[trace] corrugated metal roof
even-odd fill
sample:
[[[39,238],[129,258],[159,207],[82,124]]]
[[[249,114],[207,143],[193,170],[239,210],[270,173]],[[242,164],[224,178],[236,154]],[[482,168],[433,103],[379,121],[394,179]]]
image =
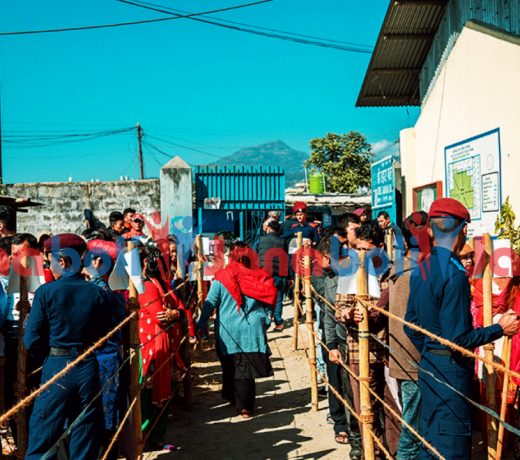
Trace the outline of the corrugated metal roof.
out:
[[[419,81],[420,72],[444,13],[448,0],[391,0],[356,104],[359,107],[378,106],[420,106]]]

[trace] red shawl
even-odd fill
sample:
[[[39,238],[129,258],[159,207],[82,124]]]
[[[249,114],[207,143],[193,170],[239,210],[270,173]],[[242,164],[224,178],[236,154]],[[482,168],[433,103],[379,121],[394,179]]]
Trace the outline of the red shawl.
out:
[[[260,268],[249,269],[244,265],[235,261],[231,261],[226,268],[220,270],[215,273],[215,279],[222,283],[236,302],[239,310],[243,303],[243,296],[249,297],[274,307],[277,299],[277,290],[274,284],[274,279],[264,270]]]

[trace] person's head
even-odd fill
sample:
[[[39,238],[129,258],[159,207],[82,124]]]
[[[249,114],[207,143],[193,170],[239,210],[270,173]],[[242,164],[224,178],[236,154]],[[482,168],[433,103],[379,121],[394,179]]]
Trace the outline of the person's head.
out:
[[[339,226],[344,228],[346,230],[347,238],[347,242],[350,247],[355,247],[356,239],[357,239],[356,234],[356,230],[360,225],[360,217],[353,213],[346,213],[340,218]]]
[[[142,232],[144,225],[144,218],[142,214],[136,213],[132,215],[131,226],[132,224],[132,229],[137,232]]]
[[[467,271],[470,271],[473,267],[475,263],[475,252],[473,248],[468,244],[465,244],[463,248],[460,252],[459,256],[462,264]]]
[[[421,248],[421,239],[425,240],[429,239],[427,232],[428,214],[423,211],[416,211],[409,215],[402,223],[401,228],[402,233],[406,247],[406,251],[413,249],[417,249]]]
[[[467,224],[472,221],[468,209],[457,200],[450,198],[441,198],[434,201],[431,206],[428,214],[429,220],[429,231],[430,235],[433,239],[434,246],[442,247],[452,251],[458,255],[464,246],[467,234]]]
[[[360,222],[364,222],[368,220],[369,220],[369,216],[368,211],[364,208],[358,208],[354,210],[353,213],[354,214],[358,216],[360,220]]]
[[[346,243],[348,243],[348,232],[346,228],[340,225],[337,226],[333,228],[331,234],[328,236],[335,236],[339,241],[342,245]]]
[[[384,239],[385,235],[383,231],[376,221],[368,221],[361,224],[355,231],[356,235],[356,242],[355,247],[359,250],[371,250],[377,248],[384,248]]]
[[[13,237],[0,237],[0,275],[5,276],[9,275],[10,267],[10,260],[12,244],[11,243]]]
[[[279,234],[280,232],[280,227],[281,229],[279,222],[275,220],[272,220],[268,222],[266,229],[266,233],[272,233]]]
[[[170,260],[172,265],[177,263],[177,241],[174,235],[168,235],[168,242],[169,254]]]
[[[0,205],[0,237],[14,236],[16,232],[16,210],[10,206],[4,205]]]
[[[27,233],[19,233],[14,236],[11,241],[11,253],[12,257],[20,257],[24,255],[24,250],[29,248],[38,251],[39,249],[38,241],[34,235]]]
[[[120,234],[123,232],[124,228],[124,214],[118,211],[115,211],[110,213],[109,218],[110,227],[115,233]]]
[[[153,244],[147,244],[140,249],[141,259],[141,264],[143,271],[143,277],[150,279],[156,279],[162,283],[166,277],[167,272],[168,274],[166,263],[159,248]]]
[[[321,268],[324,270],[331,270],[331,261],[330,263],[331,258],[330,254],[331,250],[330,237],[323,237],[319,242],[316,248],[317,252],[321,255]]]
[[[387,228],[390,224],[390,217],[387,211],[382,211],[378,213],[377,217],[377,221],[379,225],[383,230]]]
[[[59,278],[66,273],[69,275],[79,273],[82,267],[83,257],[87,248],[87,244],[83,238],[78,235],[70,233],[66,233],[56,235],[45,241],[44,246],[45,251],[49,254],[50,266],[55,278]],[[79,262],[78,266],[73,266],[77,261]]]
[[[132,208],[128,207],[123,210],[123,214],[124,224],[125,228],[129,229],[133,226],[131,224],[133,215],[136,213],[136,210]]]
[[[298,223],[303,224],[306,222],[307,214],[307,207],[306,203],[302,202],[295,202],[292,209],[293,215],[298,222]]]
[[[248,244],[242,241],[235,241],[231,246],[229,256],[229,260],[240,263],[248,268],[255,268],[258,264],[258,258],[256,253],[252,250]]]

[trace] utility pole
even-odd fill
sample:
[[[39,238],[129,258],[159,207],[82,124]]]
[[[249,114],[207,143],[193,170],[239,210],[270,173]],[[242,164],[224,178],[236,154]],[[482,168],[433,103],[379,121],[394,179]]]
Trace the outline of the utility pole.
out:
[[[140,175],[140,179],[144,179],[144,166],[143,162],[142,143],[143,131],[139,122],[136,124],[137,129],[138,147],[139,161]],[[0,168],[0,172],[1,174],[1,170]]]
[[[3,184],[3,175],[2,164],[3,160],[2,143],[2,126],[1,107],[1,82],[0,84],[0,185]]]

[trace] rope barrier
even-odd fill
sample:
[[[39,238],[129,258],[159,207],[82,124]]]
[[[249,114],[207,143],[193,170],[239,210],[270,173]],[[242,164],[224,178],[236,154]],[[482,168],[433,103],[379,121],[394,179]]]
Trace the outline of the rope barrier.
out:
[[[505,421],[501,419],[498,413],[487,407],[472,400],[455,388],[447,383],[439,379],[431,372],[419,366],[414,362],[408,359],[409,363],[413,365],[423,372],[427,374],[437,381],[456,393],[469,403],[494,418],[506,429],[514,434],[520,436],[520,430],[514,427]],[[399,320],[401,323],[414,325],[395,315],[372,303],[363,299],[357,299],[367,308],[366,304],[385,314],[394,319]],[[338,311],[338,309],[316,291],[313,286],[313,290],[317,298],[323,302],[334,311]],[[389,346],[371,333],[371,337],[392,352],[392,350]],[[440,339],[448,346],[451,342],[435,335],[431,333],[431,338]],[[464,350],[469,354],[481,359],[483,361],[488,361],[461,347],[458,347]],[[403,419],[404,424],[413,434],[417,436]],[[318,338],[318,340],[327,351],[329,351],[326,345]],[[368,390],[380,401],[379,397],[370,389]],[[394,412],[392,408],[385,405],[390,412]],[[343,363],[341,363],[349,373],[353,372],[349,369],[347,369]],[[493,363],[501,370],[498,363]],[[345,329],[348,329],[346,325],[342,324]],[[418,326],[415,327],[422,329]]]
[[[325,375],[318,369],[314,363],[317,372],[320,376],[322,380],[335,395],[337,398],[345,407],[357,420],[360,424],[364,424],[362,418],[355,410],[339,393],[330,383]],[[375,442],[381,450],[385,455],[387,459],[392,460],[393,458],[389,451],[385,447],[382,442],[376,434],[369,428],[368,430]],[[308,347],[308,343],[306,343],[304,347],[305,353],[309,360],[309,356],[307,351]],[[316,335],[313,330],[312,333]],[[321,340],[318,339],[321,344]],[[308,342],[305,339],[304,342]]]
[[[83,353],[64,367],[61,371],[56,374],[50,379],[29,395],[17,403],[10,409],[0,416],[0,425],[4,424],[9,420],[20,410],[25,408],[40,394],[56,382],[78,364],[90,355],[132,319],[136,312],[134,312],[126,318],[107,334],[92,345]]]
[[[134,398],[131,403],[120,424],[101,460],[105,460],[107,459],[109,455],[111,450],[115,444],[118,438],[121,433],[126,422],[129,416],[131,415],[133,408],[137,401],[137,398]]]

